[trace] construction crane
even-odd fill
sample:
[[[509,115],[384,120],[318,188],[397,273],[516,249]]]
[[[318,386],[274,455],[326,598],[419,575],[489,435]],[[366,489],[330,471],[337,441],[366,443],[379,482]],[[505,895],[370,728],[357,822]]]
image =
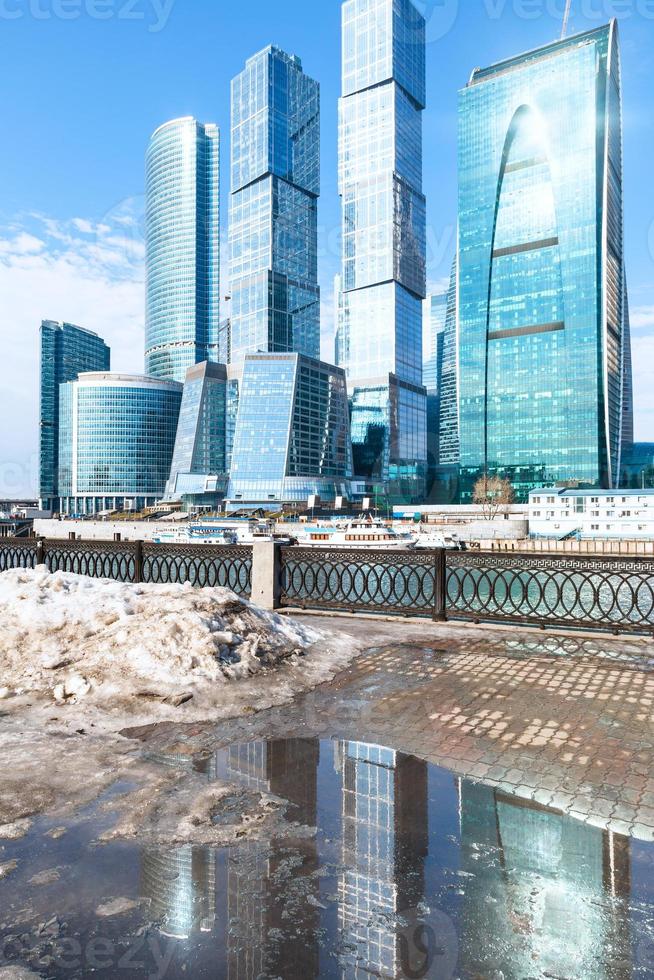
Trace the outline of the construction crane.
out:
[[[571,10],[572,0],[566,0],[566,4],[564,16],[561,36],[561,40],[566,39]]]

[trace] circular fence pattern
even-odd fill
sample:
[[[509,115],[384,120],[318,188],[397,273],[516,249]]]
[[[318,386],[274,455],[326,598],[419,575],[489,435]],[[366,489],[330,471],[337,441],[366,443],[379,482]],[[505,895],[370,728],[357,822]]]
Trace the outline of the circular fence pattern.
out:
[[[15,568],[35,568],[37,561],[37,547],[35,541],[25,542],[5,539],[0,541],[0,572],[4,572]]]
[[[447,608],[450,615],[457,618],[485,619],[593,627],[613,627],[629,630],[654,629],[654,561],[635,559],[614,560],[577,558],[573,559],[528,557],[514,554],[504,557],[459,554],[448,558],[447,593]]]
[[[202,546],[151,545],[143,544],[143,582],[161,584],[188,584],[201,587],[221,587],[229,589],[240,596],[247,597],[251,596],[252,560],[252,549],[248,547]]]
[[[405,552],[363,551],[289,547],[282,550],[281,601],[283,605],[394,612],[419,616],[431,615],[434,611],[436,574],[434,555]]]
[[[95,578],[104,578],[124,582],[133,582],[135,577],[135,547],[126,544],[115,546],[106,543],[96,544],[89,542],[72,542],[50,543],[45,546],[44,557],[46,567],[52,572],[60,571]]]

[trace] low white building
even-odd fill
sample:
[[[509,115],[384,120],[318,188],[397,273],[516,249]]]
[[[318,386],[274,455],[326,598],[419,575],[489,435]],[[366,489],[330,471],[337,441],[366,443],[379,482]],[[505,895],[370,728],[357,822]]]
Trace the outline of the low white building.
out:
[[[529,525],[531,538],[546,538],[562,540],[566,538],[593,539],[654,540],[654,490],[582,490],[550,488],[531,491],[529,499]]]
[[[459,505],[444,505],[394,506],[393,517],[395,521],[417,523],[456,533],[461,540],[466,542],[502,540],[520,540],[528,537],[528,505],[512,503],[501,507],[495,518],[490,521],[482,506],[465,504]]]

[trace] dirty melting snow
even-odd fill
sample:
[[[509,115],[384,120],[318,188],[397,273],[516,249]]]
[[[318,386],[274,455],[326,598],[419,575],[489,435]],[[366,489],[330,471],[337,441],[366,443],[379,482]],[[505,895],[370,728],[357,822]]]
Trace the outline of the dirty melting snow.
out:
[[[0,699],[9,701],[18,695],[42,696],[62,707],[83,706],[126,715],[125,720],[177,716],[183,705],[184,715],[205,716],[218,705],[237,712],[243,707],[230,698],[229,689],[240,689],[238,698],[256,709],[288,700],[293,694],[330,678],[352,658],[354,651],[321,644],[322,635],[287,618],[266,612],[222,588],[195,589],[186,585],[132,585],[62,573],[51,574],[43,567],[32,570],[12,570],[0,575],[0,605],[3,610],[3,628],[0,632]]]

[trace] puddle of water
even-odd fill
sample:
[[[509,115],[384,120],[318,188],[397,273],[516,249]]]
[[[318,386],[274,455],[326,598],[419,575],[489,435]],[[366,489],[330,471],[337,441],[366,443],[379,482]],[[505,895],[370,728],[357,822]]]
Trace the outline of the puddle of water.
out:
[[[19,964],[53,980],[91,976],[212,980],[343,978],[584,978],[654,977],[654,848],[576,822],[537,805],[524,802],[392,750],[363,743],[306,739],[253,742],[224,749],[199,764],[206,781],[230,779],[236,784],[216,822],[228,821],[243,798],[265,792],[288,800],[287,820],[316,828],[316,835],[286,836],[219,849],[187,845],[171,849],[116,843],[98,846],[93,843],[112,819],[97,803],[68,826],[64,836],[48,836],[53,826],[40,820],[23,840],[3,843],[0,866],[18,860],[17,870],[0,882],[0,967]]]

